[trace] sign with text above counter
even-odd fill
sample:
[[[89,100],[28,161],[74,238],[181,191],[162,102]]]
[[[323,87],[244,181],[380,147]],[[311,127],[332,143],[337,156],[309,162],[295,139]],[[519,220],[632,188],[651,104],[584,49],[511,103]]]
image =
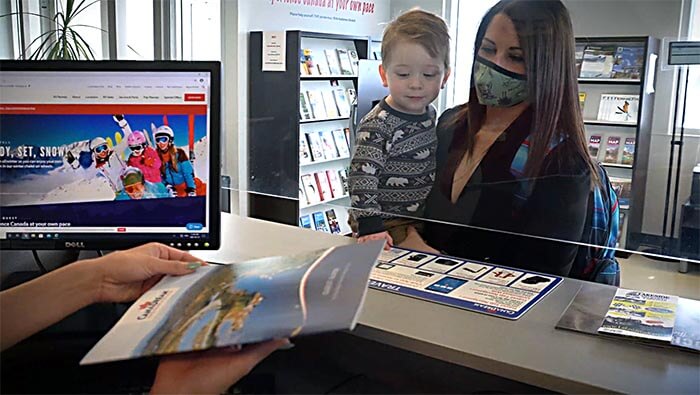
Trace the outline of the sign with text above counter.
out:
[[[468,260],[398,248],[382,252],[370,278],[370,287],[381,290],[417,298],[454,307],[514,320],[518,319],[562,282],[562,277],[547,275]]]

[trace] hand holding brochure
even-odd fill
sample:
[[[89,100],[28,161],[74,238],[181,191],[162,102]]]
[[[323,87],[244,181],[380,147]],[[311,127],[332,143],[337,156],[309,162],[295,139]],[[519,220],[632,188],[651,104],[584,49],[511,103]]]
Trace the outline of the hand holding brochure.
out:
[[[367,290],[369,275],[383,247],[382,241],[337,247],[286,257],[273,257],[226,265],[212,265],[201,267],[194,274],[178,277],[166,277],[134,303],[115,326],[104,336],[82,360],[80,364],[88,364],[244,344],[321,332],[354,328]]]

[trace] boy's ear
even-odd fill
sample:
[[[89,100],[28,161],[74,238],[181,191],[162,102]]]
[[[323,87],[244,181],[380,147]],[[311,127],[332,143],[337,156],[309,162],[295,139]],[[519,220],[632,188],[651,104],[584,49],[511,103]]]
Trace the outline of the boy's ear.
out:
[[[441,90],[445,88],[445,85],[448,79],[451,74],[451,68],[448,67],[445,72],[442,82],[441,86]]]
[[[384,69],[382,64],[380,64],[378,68],[379,69],[379,73],[382,81],[382,84],[383,86],[388,88],[388,83],[385,69]]]

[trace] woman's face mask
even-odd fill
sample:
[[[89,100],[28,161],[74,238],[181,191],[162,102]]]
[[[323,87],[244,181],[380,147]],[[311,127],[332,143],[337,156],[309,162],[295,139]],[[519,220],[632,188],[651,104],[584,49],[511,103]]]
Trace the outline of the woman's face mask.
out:
[[[526,100],[528,95],[526,76],[508,71],[489,61],[477,56],[475,62],[474,81],[476,90],[477,98],[480,104],[487,106],[500,107],[510,107],[518,104]]]

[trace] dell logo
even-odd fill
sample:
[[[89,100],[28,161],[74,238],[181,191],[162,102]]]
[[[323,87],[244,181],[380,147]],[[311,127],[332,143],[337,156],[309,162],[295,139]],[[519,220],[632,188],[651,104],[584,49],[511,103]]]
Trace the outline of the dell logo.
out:
[[[65,248],[85,248],[84,243],[85,242],[65,242]]]

